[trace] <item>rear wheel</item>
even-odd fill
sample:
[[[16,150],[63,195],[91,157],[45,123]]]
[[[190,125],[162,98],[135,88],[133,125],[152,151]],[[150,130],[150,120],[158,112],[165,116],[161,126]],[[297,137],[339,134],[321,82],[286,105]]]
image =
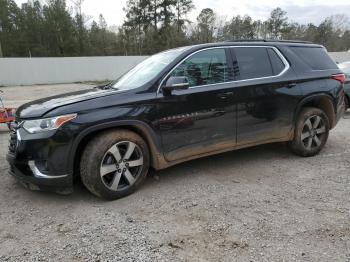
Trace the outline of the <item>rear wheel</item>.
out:
[[[317,155],[322,149],[326,143],[328,138],[329,132],[330,127],[328,118],[325,113],[321,110],[317,108],[304,108],[300,113],[296,124],[294,138],[289,144],[289,146],[294,153],[301,156],[307,157]]]
[[[97,196],[107,199],[114,200],[128,195],[134,192],[143,182],[148,172],[149,166],[149,151],[146,143],[140,136],[133,132],[126,130],[103,132],[93,139],[87,146],[83,153],[80,165],[81,175],[82,180],[87,189]]]
[[[348,110],[349,108],[349,103],[350,105],[349,100],[350,98],[347,96],[346,95],[344,100],[345,102],[345,110]]]

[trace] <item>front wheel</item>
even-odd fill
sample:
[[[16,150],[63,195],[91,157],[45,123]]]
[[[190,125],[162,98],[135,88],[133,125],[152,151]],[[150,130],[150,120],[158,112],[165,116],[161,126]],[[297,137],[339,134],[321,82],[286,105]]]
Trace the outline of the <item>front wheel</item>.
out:
[[[306,157],[317,155],[322,149],[327,142],[330,128],[329,120],[325,113],[321,110],[317,108],[313,108],[305,108],[300,112],[295,128],[294,138],[289,144],[289,146],[294,153],[301,156]]]
[[[109,131],[101,133],[90,142],[85,149],[82,156],[80,167],[82,181],[88,190],[94,194],[100,197],[111,200],[117,199],[128,195],[132,193],[141,185],[148,173],[150,159],[148,147],[144,140],[140,136],[133,132],[126,130],[118,130],[116,131]]]

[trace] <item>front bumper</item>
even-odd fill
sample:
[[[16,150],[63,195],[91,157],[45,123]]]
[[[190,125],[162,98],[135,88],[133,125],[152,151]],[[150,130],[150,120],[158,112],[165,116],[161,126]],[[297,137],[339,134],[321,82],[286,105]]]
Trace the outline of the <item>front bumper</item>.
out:
[[[18,180],[27,188],[33,190],[49,191],[64,194],[68,194],[73,192],[72,175],[68,174],[59,176],[52,176],[41,173],[39,169],[36,167],[34,162],[30,162],[26,163],[17,161],[15,156],[11,154],[7,154],[7,160],[10,166],[9,170],[9,174],[16,178]]]
[[[26,132],[22,127],[11,133],[11,135],[9,151],[6,158],[9,164],[9,173],[18,180],[26,187],[32,190],[36,190],[51,191],[63,194],[67,194],[73,192],[73,172],[68,166],[67,156],[69,155],[69,150],[70,146],[69,139],[64,139],[64,133],[48,133],[40,135],[33,135]]]

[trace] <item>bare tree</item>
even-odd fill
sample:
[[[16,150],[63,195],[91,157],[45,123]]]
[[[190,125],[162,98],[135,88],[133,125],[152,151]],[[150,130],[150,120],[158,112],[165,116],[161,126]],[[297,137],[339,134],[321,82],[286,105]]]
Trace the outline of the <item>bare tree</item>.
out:
[[[279,7],[273,10],[272,9],[271,15],[267,22],[268,24],[268,28],[271,34],[270,38],[277,39],[281,38],[281,35],[283,31],[288,24],[287,22],[288,18],[286,15],[287,13]]]
[[[334,29],[338,32],[336,33],[343,34],[346,30],[350,30],[350,22],[349,17],[348,17],[344,14],[338,14],[330,17],[330,21],[332,22],[333,28]]]

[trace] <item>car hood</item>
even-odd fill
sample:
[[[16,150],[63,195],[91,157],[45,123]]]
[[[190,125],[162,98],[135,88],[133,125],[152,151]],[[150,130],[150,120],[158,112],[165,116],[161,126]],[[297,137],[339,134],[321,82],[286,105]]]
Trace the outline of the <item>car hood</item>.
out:
[[[100,97],[114,94],[122,92],[118,90],[110,89],[92,88],[94,89],[90,89],[79,91],[62,94],[37,100],[27,103],[19,107],[16,112],[16,116],[21,119],[26,118],[36,118],[41,117],[50,111],[59,107],[84,101],[94,99]]]

